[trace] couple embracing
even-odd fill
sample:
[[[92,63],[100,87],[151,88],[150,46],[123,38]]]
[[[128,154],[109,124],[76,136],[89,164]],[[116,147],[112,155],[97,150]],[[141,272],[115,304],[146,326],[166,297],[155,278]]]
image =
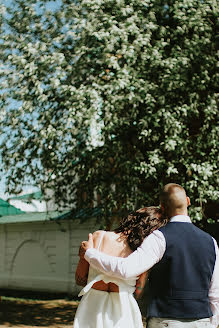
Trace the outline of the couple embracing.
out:
[[[145,283],[148,277],[149,293],[149,299],[147,311],[147,328],[154,328],[217,328],[219,321],[219,257],[217,243],[212,237],[192,224],[187,211],[189,200],[184,189],[180,185],[172,183],[166,185],[160,193],[160,209],[155,207],[147,207],[132,213],[122,220],[118,228],[112,232],[96,231],[93,235],[89,234],[89,240],[82,243],[80,250],[80,260],[76,272],[76,282],[84,287],[80,294],[82,298],[77,311],[74,322],[74,328],[143,328],[141,314],[133,294],[140,295]]]

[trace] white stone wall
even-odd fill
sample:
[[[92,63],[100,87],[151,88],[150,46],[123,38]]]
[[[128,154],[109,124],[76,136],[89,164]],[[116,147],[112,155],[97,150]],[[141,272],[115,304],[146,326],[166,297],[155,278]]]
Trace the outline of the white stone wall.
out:
[[[87,239],[88,233],[99,229],[100,224],[96,224],[96,219],[91,219],[81,225],[78,220],[74,221],[65,220],[57,222],[50,221],[4,224],[0,224],[0,288],[11,289],[41,291],[69,293],[76,296],[80,289],[75,283],[74,275],[78,261],[78,249],[82,240]]]

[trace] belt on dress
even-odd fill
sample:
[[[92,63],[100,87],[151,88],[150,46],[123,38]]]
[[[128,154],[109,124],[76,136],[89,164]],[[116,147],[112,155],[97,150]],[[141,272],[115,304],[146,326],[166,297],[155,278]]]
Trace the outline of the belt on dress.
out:
[[[129,293],[134,293],[135,289],[136,278],[130,281],[131,284],[126,283],[121,279],[113,277],[107,276],[104,274],[99,274],[84,287],[81,291],[78,296],[82,296],[85,294],[92,288],[93,284],[97,282],[102,280],[103,282],[107,284],[111,282],[111,283],[115,283],[118,287],[120,292],[121,291],[125,291]]]
[[[102,280],[97,282],[92,286],[92,289],[99,290],[99,291],[112,292],[118,293],[119,291],[119,286],[114,283],[111,282],[107,284],[105,283]],[[113,287],[114,290],[108,290],[112,288],[109,287],[109,284],[113,284],[114,286],[113,285],[114,289]],[[95,284],[97,284],[100,283],[102,284],[95,286]],[[103,283],[104,285],[104,286],[102,285]]]

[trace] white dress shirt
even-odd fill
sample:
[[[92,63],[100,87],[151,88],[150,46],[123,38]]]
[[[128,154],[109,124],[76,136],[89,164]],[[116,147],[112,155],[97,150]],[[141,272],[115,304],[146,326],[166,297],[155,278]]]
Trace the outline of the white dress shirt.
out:
[[[92,266],[108,275],[126,279],[133,278],[148,270],[161,260],[166,250],[166,243],[165,238],[162,232],[156,229],[155,231],[145,238],[140,247],[130,255],[128,257],[124,258],[110,256],[100,252],[93,248],[88,249],[85,254],[85,258],[89,263]],[[216,241],[213,238],[214,242],[216,255],[216,260],[209,291],[209,298],[213,315],[211,318],[211,322],[212,328],[217,328],[219,321],[219,253]],[[170,222],[186,222],[191,223],[190,217],[183,215],[178,215],[171,218]]]

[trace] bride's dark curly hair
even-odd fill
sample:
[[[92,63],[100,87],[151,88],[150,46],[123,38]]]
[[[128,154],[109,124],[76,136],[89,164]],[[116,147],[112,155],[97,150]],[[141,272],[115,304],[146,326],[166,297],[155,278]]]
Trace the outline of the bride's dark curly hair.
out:
[[[162,213],[159,207],[152,206],[148,207],[145,207],[133,212],[129,213],[127,217],[123,218],[120,222],[120,226],[113,231],[117,233],[122,233],[127,239],[129,246],[133,251],[137,249],[141,244],[145,238],[155,230],[167,224],[168,219],[162,216]]]

